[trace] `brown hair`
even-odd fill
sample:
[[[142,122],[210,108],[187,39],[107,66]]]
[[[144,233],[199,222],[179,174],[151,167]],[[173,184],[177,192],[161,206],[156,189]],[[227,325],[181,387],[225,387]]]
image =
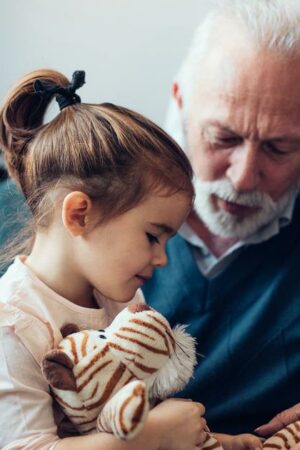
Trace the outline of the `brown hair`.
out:
[[[170,193],[182,191],[192,198],[194,194],[192,184],[192,170],[187,158],[179,146],[158,126],[141,115],[126,108],[107,103],[99,104],[76,103],[65,108],[49,123],[43,124],[45,112],[54,95],[43,98],[34,91],[33,82],[38,79],[48,84],[57,84],[65,87],[69,85],[69,80],[58,72],[50,70],[39,70],[30,73],[23,78],[7,97],[0,112],[0,141],[9,173],[21,188],[31,209],[36,227],[48,227],[53,216],[53,203],[49,194],[59,187],[83,191],[101,208],[102,216],[107,220],[131,208],[141,201],[151,189],[164,188]]]

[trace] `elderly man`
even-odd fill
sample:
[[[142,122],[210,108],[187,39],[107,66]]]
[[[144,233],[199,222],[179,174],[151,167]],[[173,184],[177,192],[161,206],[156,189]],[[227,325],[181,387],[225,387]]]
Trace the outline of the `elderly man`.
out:
[[[231,0],[212,11],[198,30],[188,56],[173,86],[174,103],[167,130],[184,146],[194,168],[196,195],[195,208],[178,236],[172,239],[168,248],[169,265],[156,273],[143,289],[147,302],[167,316],[172,323],[189,323],[189,330],[198,340],[199,363],[194,378],[183,394],[206,404],[208,425],[215,431],[231,433],[250,432],[271,419],[277,413],[291,407],[300,399],[300,204],[297,199],[300,175],[300,0]],[[297,417],[298,406],[280,416],[283,421]],[[280,428],[281,422],[276,420],[275,426],[262,428],[267,433]]]

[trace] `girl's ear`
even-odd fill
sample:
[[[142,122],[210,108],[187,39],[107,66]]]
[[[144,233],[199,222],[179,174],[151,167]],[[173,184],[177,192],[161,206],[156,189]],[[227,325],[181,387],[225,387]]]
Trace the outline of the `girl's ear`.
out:
[[[176,102],[179,109],[182,110],[183,105],[183,101],[181,91],[180,93],[180,88],[179,84],[175,81],[172,86],[172,94]]]
[[[92,202],[89,196],[81,191],[75,191],[68,194],[64,199],[62,209],[62,220],[64,225],[67,230],[73,237],[80,236],[86,233],[91,222],[92,217]]]

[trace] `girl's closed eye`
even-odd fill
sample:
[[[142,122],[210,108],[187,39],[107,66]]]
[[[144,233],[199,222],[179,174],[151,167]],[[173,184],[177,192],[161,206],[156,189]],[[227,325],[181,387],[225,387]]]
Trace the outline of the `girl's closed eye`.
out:
[[[146,235],[148,240],[151,244],[155,243],[159,244],[160,242],[157,236],[156,236],[152,234],[147,232]]]

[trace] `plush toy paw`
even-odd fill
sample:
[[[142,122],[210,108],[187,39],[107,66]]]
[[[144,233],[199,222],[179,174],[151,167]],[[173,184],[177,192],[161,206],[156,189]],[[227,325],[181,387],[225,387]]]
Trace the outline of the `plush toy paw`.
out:
[[[148,414],[149,408],[148,394],[146,386],[144,382],[137,380],[131,382],[123,387],[105,406],[98,416],[97,423],[97,431],[113,432],[114,435],[122,439],[131,439],[139,432],[143,425]]]

